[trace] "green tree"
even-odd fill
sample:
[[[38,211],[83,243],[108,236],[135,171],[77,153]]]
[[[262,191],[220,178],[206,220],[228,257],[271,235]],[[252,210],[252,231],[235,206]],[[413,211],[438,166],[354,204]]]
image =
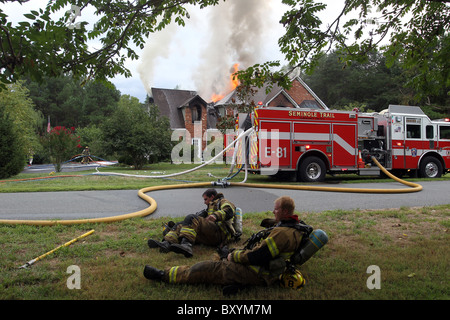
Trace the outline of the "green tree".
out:
[[[89,146],[90,151],[92,155],[101,158],[105,158],[106,154],[103,148],[103,133],[100,127],[94,124],[81,128],[76,128],[76,133],[80,138],[80,142],[79,142],[82,147]]]
[[[367,63],[361,63],[357,62],[350,65],[343,63],[336,52],[332,52],[322,56],[312,74],[302,76],[311,88],[330,108],[339,109],[344,106],[350,104],[365,104],[369,108],[376,111],[380,111],[386,108],[390,104],[408,104],[412,98],[411,89],[404,88],[406,82],[405,75],[401,68],[397,65],[387,68],[384,56],[373,50],[369,55]]]
[[[41,113],[35,110],[33,102],[29,97],[29,90],[22,84],[24,83],[20,81],[16,83],[6,85],[2,91],[0,88],[0,103],[3,107],[5,113],[9,115],[9,118],[13,124],[19,141],[17,146],[25,155],[39,151],[40,147],[39,139],[37,133],[38,128],[42,126],[44,120]]]
[[[26,155],[21,147],[21,144],[17,130],[5,109],[4,105],[0,103],[0,179],[8,178],[18,174],[23,170],[25,163],[25,157]]]
[[[336,18],[326,25],[318,16],[326,8],[326,4],[313,0],[282,0],[289,8],[280,20],[286,30],[284,35],[279,39],[279,46],[286,59],[293,68],[299,68],[308,74],[316,67],[324,54],[334,49],[348,65],[355,62],[368,63],[369,53],[378,48],[385,57],[387,66],[392,66],[399,61],[404,69],[411,72],[408,84],[413,89],[418,100],[442,94],[442,90],[447,94],[450,89],[449,65],[450,57],[450,42],[449,33],[450,7],[447,0],[442,1],[438,0],[345,0],[341,11],[336,12]],[[287,83],[285,79],[293,69],[286,73],[273,71],[273,67],[280,64],[276,61],[270,61],[239,72],[239,79],[243,82],[261,86],[264,81],[277,81],[284,87]]]
[[[101,126],[103,133],[104,145],[106,153],[111,155],[115,154],[119,156],[119,161],[124,162],[130,162],[137,169],[141,169],[150,159],[155,161],[167,158],[170,153],[172,144],[170,140],[171,136],[170,124],[167,118],[159,115],[159,110],[154,106],[144,107],[137,98],[127,95],[123,95],[120,100],[117,110]]]
[[[107,117],[111,116],[114,111],[117,107],[121,94],[111,82],[99,81],[90,81],[83,87],[82,108],[82,118],[80,122],[80,126],[96,125],[97,127]]]
[[[36,105],[36,109],[41,111],[46,116],[50,116],[52,125],[57,126],[69,126],[84,127],[90,125],[98,125],[102,122],[104,118],[110,116],[115,109],[120,98],[120,93],[111,82],[103,81],[88,81],[81,85],[80,81],[74,78],[70,75],[62,75],[58,77],[44,77],[40,83],[31,80],[27,81],[27,86],[30,91],[30,97]]]
[[[219,0],[165,0],[137,1],[119,0],[115,1],[103,0],[79,0],[75,1],[63,0],[50,0],[44,8],[24,14],[27,19],[14,26],[8,19],[7,15],[0,9],[0,81],[14,81],[25,75],[33,80],[40,80],[45,76],[53,77],[70,72],[76,78],[105,80],[120,74],[130,77],[130,72],[123,64],[127,58],[137,59],[136,48],[142,49],[146,40],[152,32],[161,30],[172,21],[183,27],[185,18],[190,18],[186,6],[195,5],[202,7],[218,4]],[[92,25],[82,20],[82,14],[88,9],[94,9],[97,20]],[[69,5],[74,5],[71,10],[64,12]],[[0,0],[1,3],[13,2],[10,0]],[[53,20],[55,16],[61,18]],[[21,3],[26,1],[16,0]]]
[[[67,12],[58,20],[52,20],[56,13],[60,14],[64,7],[73,3],[67,0],[49,0],[45,8],[23,14],[28,19],[13,26],[4,12],[0,8],[0,81],[13,81],[25,76],[37,81],[46,76],[54,77],[69,72],[76,78],[87,79],[108,79],[120,74],[130,77],[131,73],[124,65],[127,58],[138,59],[136,48],[143,48],[145,40],[154,32],[161,30],[174,20],[180,27],[189,16],[186,6],[193,5],[203,7],[216,5],[220,0],[172,0],[138,1],[77,0],[74,9]],[[449,70],[450,52],[449,25],[450,11],[449,0],[346,0],[334,20],[326,25],[317,15],[327,7],[318,0],[281,0],[289,7],[280,21],[286,31],[279,41],[279,46],[286,59],[293,68],[299,67],[306,72],[312,71],[323,54],[335,49],[347,63],[355,62],[366,63],[368,53],[377,48],[385,55],[388,67],[398,60],[404,68],[412,71],[409,84],[415,91],[416,99],[430,99],[445,92],[447,102],[450,83]],[[271,83],[275,82],[286,88],[290,87],[289,73],[273,70],[281,65],[278,60],[253,65],[237,74],[243,86],[254,85],[261,88],[265,82]],[[98,20],[90,25],[76,15],[92,7]],[[2,4],[12,0],[0,0]]]
[[[44,77],[40,83],[34,81],[28,80],[26,85],[30,92],[30,97],[33,101],[37,110],[41,111],[44,116],[50,118],[52,126],[79,126],[79,121],[82,116],[82,110],[81,106],[82,102],[82,88],[79,84],[79,81],[75,81],[69,76],[62,75],[57,77]]]

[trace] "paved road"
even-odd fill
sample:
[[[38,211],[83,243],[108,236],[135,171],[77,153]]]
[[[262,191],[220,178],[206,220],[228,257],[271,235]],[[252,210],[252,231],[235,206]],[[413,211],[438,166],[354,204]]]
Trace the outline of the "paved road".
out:
[[[371,209],[396,208],[404,206],[427,206],[450,203],[450,181],[424,181],[419,183],[425,188],[419,192],[400,194],[370,194],[287,190],[233,187],[219,190],[228,198],[242,208],[244,212],[258,212],[272,209],[274,200],[281,195],[288,195],[294,198],[299,211],[320,212],[325,210],[366,208]],[[138,211],[148,207],[147,203],[138,197],[137,190],[126,190],[124,191],[87,191],[65,192],[15,193],[0,193],[0,219],[18,219],[22,220],[49,219],[66,219],[95,218],[119,215]],[[147,194],[157,202],[158,208],[149,218],[184,216],[189,213],[194,213],[204,208],[201,196],[204,189],[187,188],[152,192]],[[337,187],[374,188],[406,188],[406,186],[393,182],[388,183],[353,184],[335,185]]]

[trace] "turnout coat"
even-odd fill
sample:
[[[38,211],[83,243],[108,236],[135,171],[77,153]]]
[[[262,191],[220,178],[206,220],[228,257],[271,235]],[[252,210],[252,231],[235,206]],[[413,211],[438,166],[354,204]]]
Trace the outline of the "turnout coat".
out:
[[[187,266],[179,266],[169,267],[165,269],[163,280],[170,283],[208,283],[226,285],[234,284],[251,285],[270,285],[277,281],[279,277],[284,270],[285,266],[284,262],[299,248],[304,233],[296,228],[284,226],[282,224],[271,229],[269,234],[261,242],[250,249],[237,249],[231,252],[231,260],[207,261],[199,262],[191,267]],[[286,222],[294,222],[298,221],[297,216],[292,216]]]
[[[222,193],[218,193],[205,210],[203,210],[195,214],[190,214],[185,217],[184,221],[175,226],[173,230],[169,231],[164,237],[165,240],[171,243],[178,243],[181,238],[186,238],[189,242],[217,246],[225,243],[231,240],[236,233],[233,225],[233,221],[236,210],[235,205],[226,199],[224,197]],[[212,222],[205,219],[210,215],[214,215],[216,219],[216,222]]]

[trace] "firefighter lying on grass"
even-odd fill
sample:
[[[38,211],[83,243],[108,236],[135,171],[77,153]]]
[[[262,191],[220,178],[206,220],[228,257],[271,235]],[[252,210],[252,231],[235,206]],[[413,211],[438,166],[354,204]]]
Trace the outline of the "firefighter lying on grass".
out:
[[[153,239],[148,240],[148,246],[151,248],[160,248],[160,251],[166,253],[171,251],[185,255],[185,257],[192,257],[193,253],[192,248],[192,244],[197,243],[212,246],[222,246],[228,242],[234,240],[240,236],[239,232],[233,224],[235,218],[236,208],[234,204],[224,198],[223,194],[218,192],[214,189],[207,189],[202,195],[205,204],[207,205],[207,209],[201,211],[195,214],[187,215],[182,223],[174,224],[172,221],[163,234],[164,238],[161,242]]]
[[[187,283],[191,284],[202,283],[224,285],[224,294],[227,287],[234,292],[242,286],[249,285],[271,285],[278,281],[282,275],[287,269],[290,277],[286,285],[300,287],[304,284],[304,280],[299,271],[293,268],[286,268],[286,262],[301,246],[304,235],[308,236],[313,229],[298,220],[298,216],[294,215],[295,203],[290,197],[282,196],[275,201],[273,210],[275,226],[264,230],[266,234],[258,239],[252,236],[244,249],[236,249],[226,254],[226,258],[218,261],[205,261],[197,263],[192,266],[178,266],[168,267],[162,270],[146,265],[144,269],[144,275],[146,279],[163,281],[169,283]],[[262,242],[251,241],[255,239]]]

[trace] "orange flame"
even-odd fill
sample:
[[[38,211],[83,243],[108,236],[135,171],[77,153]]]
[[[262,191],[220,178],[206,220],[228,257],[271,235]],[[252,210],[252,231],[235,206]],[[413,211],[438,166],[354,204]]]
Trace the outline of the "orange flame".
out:
[[[234,90],[240,84],[238,79],[236,75],[236,78],[235,75],[239,70],[239,64],[237,63],[236,62],[233,66],[233,70],[230,76],[231,86],[232,90]]]
[[[238,79],[239,78],[235,77],[235,73],[239,70],[239,63],[235,63],[230,71],[231,73],[229,77],[230,80],[226,89],[226,93],[228,93],[232,91],[240,84]],[[212,94],[211,99],[215,103],[216,102],[222,99],[225,95],[224,93],[217,94],[216,93]]]
[[[225,96],[222,94],[212,94],[211,98],[212,102],[216,102],[222,99]]]

